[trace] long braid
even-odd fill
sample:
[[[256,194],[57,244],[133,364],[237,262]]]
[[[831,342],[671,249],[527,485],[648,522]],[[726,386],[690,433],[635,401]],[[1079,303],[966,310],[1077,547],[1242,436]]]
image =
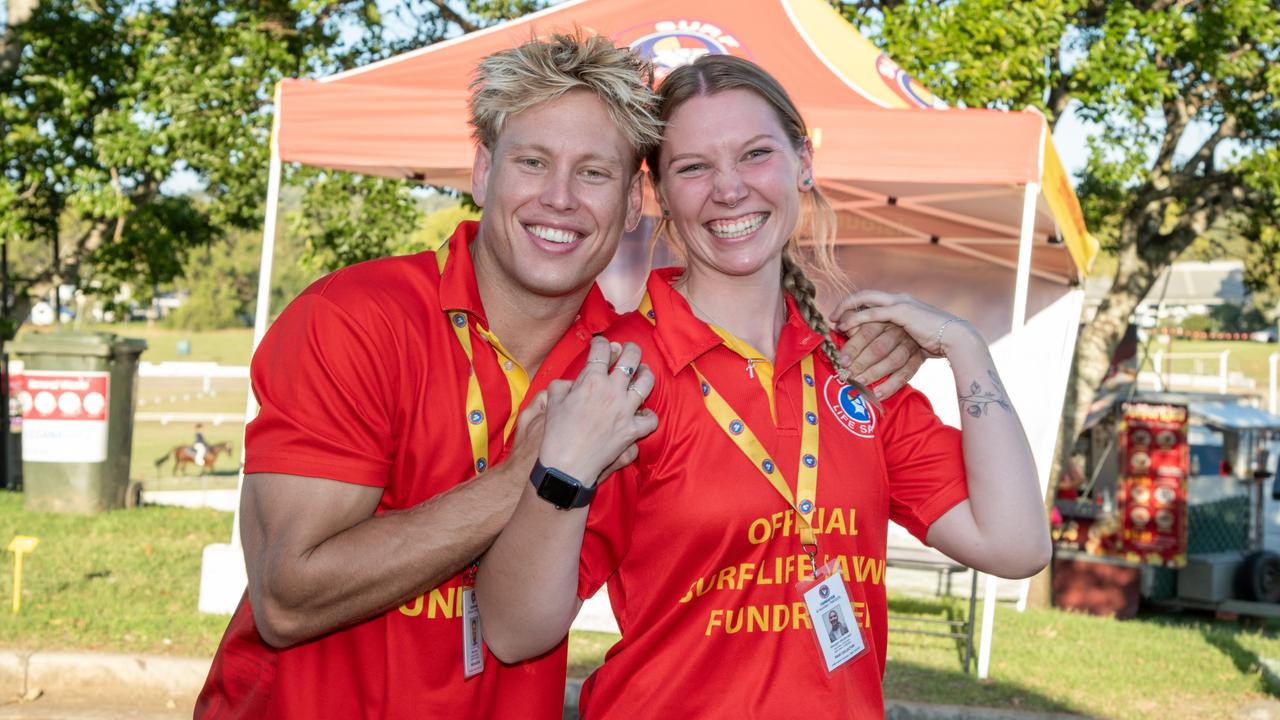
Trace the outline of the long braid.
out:
[[[830,328],[824,315],[817,306],[816,297],[817,293],[815,285],[806,275],[802,266],[792,256],[790,249],[784,247],[782,254],[781,284],[784,290],[794,299],[797,308],[805,322],[823,338],[820,348],[841,380],[857,389],[862,396],[870,401],[879,411],[883,410],[876,395],[862,383],[848,376],[847,370],[840,365],[837,359],[837,349],[830,337]]]

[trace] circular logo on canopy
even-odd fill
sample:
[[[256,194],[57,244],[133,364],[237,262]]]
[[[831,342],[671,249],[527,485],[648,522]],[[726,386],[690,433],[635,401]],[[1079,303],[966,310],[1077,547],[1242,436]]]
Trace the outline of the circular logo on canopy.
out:
[[[746,51],[732,34],[715,24],[699,20],[680,19],[659,21],[626,30],[613,37],[616,44],[625,45],[652,63],[659,82],[678,67],[692,63],[704,55],[715,54],[735,55],[750,58],[750,53]]]
[[[909,103],[924,108],[943,108],[947,107],[931,91],[905,71],[893,60],[887,54],[881,53],[876,60],[876,69],[888,86],[898,95]]]

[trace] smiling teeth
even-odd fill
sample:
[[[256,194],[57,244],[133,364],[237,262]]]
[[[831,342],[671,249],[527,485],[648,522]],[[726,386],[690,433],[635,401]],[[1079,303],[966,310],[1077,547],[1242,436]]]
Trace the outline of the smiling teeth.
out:
[[[761,226],[768,217],[768,213],[758,213],[731,221],[712,221],[706,224],[707,229],[718,238],[731,239],[744,236],[753,232]]]
[[[541,239],[558,244],[566,244],[571,243],[579,239],[579,234],[569,230],[564,230],[545,226],[527,225],[528,231]]]

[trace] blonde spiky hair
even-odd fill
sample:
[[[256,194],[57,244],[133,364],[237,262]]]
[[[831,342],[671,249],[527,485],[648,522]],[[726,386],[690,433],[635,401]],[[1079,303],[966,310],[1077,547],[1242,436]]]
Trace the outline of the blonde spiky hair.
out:
[[[531,40],[517,47],[492,54],[481,61],[471,85],[471,124],[478,142],[491,149],[508,117],[541,103],[558,98],[568,91],[581,88],[594,93],[604,104],[609,115],[634,151],[634,168],[661,140],[661,125],[654,114],[654,96],[651,90],[652,66],[632,52],[617,47],[605,37],[576,30],[574,34],[555,34],[547,38]]]

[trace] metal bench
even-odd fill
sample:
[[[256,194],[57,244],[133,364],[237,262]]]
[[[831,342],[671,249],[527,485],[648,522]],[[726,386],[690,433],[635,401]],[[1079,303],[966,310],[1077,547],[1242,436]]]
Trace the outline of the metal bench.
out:
[[[966,620],[946,620],[897,614],[889,614],[890,631],[950,638],[964,640],[964,665],[966,674],[970,672],[974,654],[974,631],[978,573],[974,571],[972,575]],[[937,586],[935,594],[950,596],[952,588],[952,576],[971,569],[929,548],[908,548],[891,546],[887,548],[886,566],[903,569],[933,572],[937,574]],[[945,630],[906,628],[894,628],[892,622],[895,618],[907,619],[911,622],[943,627]]]

